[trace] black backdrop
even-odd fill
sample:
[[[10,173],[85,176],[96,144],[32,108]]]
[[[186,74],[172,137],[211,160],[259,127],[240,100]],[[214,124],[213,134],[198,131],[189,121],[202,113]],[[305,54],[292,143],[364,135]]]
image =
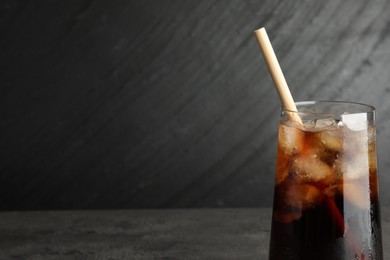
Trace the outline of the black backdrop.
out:
[[[0,1],[0,132],[0,210],[47,209],[184,207],[236,207],[271,206],[272,199],[279,102],[252,33],[255,28],[265,25],[296,100],[329,99],[359,101],[377,106],[378,119],[379,161],[383,203],[390,205],[390,192],[386,190],[390,180],[386,173],[390,163],[386,158],[390,148],[389,116],[390,44],[390,1],[379,0],[283,1],[266,0],[224,1],[213,0],[197,1],[78,1]]]

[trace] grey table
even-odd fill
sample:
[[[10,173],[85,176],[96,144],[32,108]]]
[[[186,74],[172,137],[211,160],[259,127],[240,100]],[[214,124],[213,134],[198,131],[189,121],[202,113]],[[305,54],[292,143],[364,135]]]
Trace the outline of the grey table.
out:
[[[134,210],[84,211],[28,212],[0,212],[0,259],[267,259],[269,239],[271,209],[214,209]],[[390,209],[385,207],[382,211],[383,236],[385,251],[385,259],[389,258],[390,228]]]

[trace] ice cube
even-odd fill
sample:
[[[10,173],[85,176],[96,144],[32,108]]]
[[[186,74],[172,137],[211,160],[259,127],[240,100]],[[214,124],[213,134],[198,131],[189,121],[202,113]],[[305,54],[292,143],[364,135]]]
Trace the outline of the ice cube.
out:
[[[369,208],[370,202],[370,195],[369,186],[357,181],[347,181],[340,185],[339,186],[340,192],[342,192],[345,199],[346,199],[351,203],[363,209]]]
[[[310,208],[316,206],[321,198],[321,194],[320,190],[315,187],[315,186],[307,184],[298,185],[301,187],[299,187],[301,191],[301,197],[303,204],[303,209]]]
[[[296,178],[300,181],[304,182],[308,182],[312,181],[314,182],[327,179],[327,182],[332,182],[335,177],[335,175],[331,167],[327,164],[319,159],[316,154],[311,154],[309,155],[296,157],[293,161],[293,167],[292,165],[293,170],[296,174]]]
[[[312,207],[318,204],[318,202],[321,198],[321,194],[319,190],[315,186],[308,184],[291,184],[285,186],[285,192],[283,198],[283,204],[290,207],[297,209],[304,209]]]
[[[321,201],[322,197],[320,190],[314,186],[309,184],[299,184],[289,182],[291,183],[285,183],[279,186],[279,190],[277,193],[277,200],[281,208],[275,212],[274,216],[277,220],[281,222],[288,223],[300,218],[302,210],[309,208],[315,207]]]
[[[289,126],[282,124],[281,124],[279,128],[278,143],[280,147],[286,154],[290,154],[298,152],[302,150],[303,149],[304,133],[303,131],[299,129],[294,126]]]
[[[344,114],[340,117],[342,117],[342,121],[350,130],[355,131],[360,131],[366,129],[367,129],[368,123],[367,118],[367,114],[363,113],[360,113],[356,114]]]
[[[322,128],[332,126],[334,126],[338,124],[338,120],[337,120],[333,118],[324,118],[322,119],[317,119],[315,122],[315,128]]]
[[[314,120],[307,120],[309,121],[304,121],[303,124],[303,128],[306,129],[314,129],[316,126],[316,121]]]
[[[366,128],[365,130],[355,131],[347,131],[346,134],[344,142],[344,148],[345,152],[351,153],[352,155],[358,152],[364,153],[368,153],[367,152],[369,148],[369,138],[368,133]]]
[[[335,161],[335,166],[341,173],[346,180],[353,180],[358,179],[364,175],[368,175],[369,171],[369,159],[367,153],[357,153],[351,158],[341,157]]]
[[[325,148],[332,150],[339,151],[342,149],[343,141],[343,133],[342,129],[336,129],[334,130],[328,130],[319,132],[319,137],[320,141],[324,144]]]

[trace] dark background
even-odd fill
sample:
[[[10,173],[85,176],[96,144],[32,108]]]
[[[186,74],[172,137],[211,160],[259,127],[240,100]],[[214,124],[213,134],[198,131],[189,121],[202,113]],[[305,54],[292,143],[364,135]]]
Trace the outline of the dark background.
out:
[[[351,100],[371,104],[377,108],[378,145],[382,203],[390,206],[389,176],[390,120],[388,112],[390,108],[390,1],[378,0],[283,1],[267,0],[220,1],[216,0],[192,1],[80,1],[0,1],[0,210],[186,207],[246,207],[271,205],[275,162],[279,101],[252,32],[261,25],[266,27],[293,94],[296,100]]]

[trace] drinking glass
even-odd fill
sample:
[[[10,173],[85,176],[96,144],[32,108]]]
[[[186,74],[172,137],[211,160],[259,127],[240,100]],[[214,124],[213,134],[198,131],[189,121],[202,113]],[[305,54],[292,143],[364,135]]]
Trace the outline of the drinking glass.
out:
[[[381,233],[380,210],[378,195],[378,181],[376,147],[375,110],[372,106],[349,102],[323,101],[296,102],[298,112],[282,110],[278,138],[278,147],[270,246],[269,260],[307,259],[314,260],[348,260],[352,259],[367,260],[372,259],[383,260]],[[302,123],[292,120],[294,113],[300,116]]]

